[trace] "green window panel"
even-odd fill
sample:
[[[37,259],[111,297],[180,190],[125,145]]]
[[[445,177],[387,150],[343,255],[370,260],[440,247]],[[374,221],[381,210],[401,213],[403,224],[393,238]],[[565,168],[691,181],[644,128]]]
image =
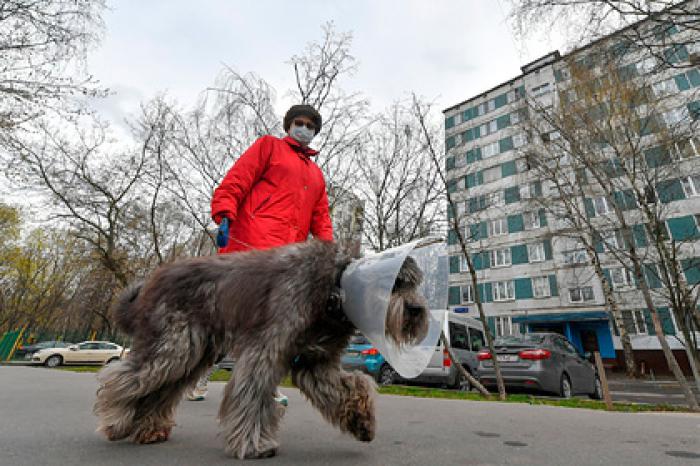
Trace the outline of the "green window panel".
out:
[[[526,86],[522,85],[517,88],[516,89],[516,97],[517,95],[520,99],[521,98],[525,97],[525,87]]]
[[[474,139],[477,139],[481,137],[480,131],[480,127],[476,127],[473,129],[473,133]]]
[[[483,176],[483,170],[478,172],[477,173],[477,183],[478,185],[482,185],[484,183]]]
[[[453,230],[449,230],[448,233],[448,245],[453,245],[457,243],[457,235],[455,231]]]
[[[524,230],[524,224],[523,217],[520,213],[515,215],[511,215],[507,217],[508,229],[509,233],[515,233],[520,232]]]
[[[511,260],[513,265],[523,264],[528,263],[528,255],[527,246],[523,244],[524,245],[519,245],[511,246]]]
[[[606,268],[605,268],[602,270],[606,280],[610,285],[612,288],[612,281],[611,277],[610,270]]]
[[[555,78],[556,82],[560,82],[565,80],[565,78],[563,72],[560,70],[555,70],[554,73]]]
[[[542,185],[541,181],[534,181],[531,185],[534,197],[541,197],[542,195]]]
[[[452,117],[446,118],[445,123],[445,129],[449,129],[453,127],[454,127],[454,122],[455,120],[453,115]]]
[[[461,304],[461,291],[459,286],[451,286],[449,287],[448,298],[448,304],[451,305],[457,305]]]
[[[484,284],[484,302],[492,302],[493,300],[492,283],[488,282]]]
[[[515,299],[528,299],[533,298],[532,282],[530,278],[516,278],[514,281],[514,289]]]
[[[497,118],[496,120],[497,124],[497,129],[499,130],[507,127],[510,126],[510,115],[508,114]]]
[[[453,157],[447,157],[446,160],[446,170],[451,170],[455,168],[455,158]]]
[[[455,145],[455,140],[454,136],[452,136],[446,139],[446,146],[447,150],[454,148],[456,144]]]
[[[499,108],[507,104],[507,94],[503,94],[498,96],[494,99],[495,101],[495,108]]]
[[[499,152],[501,153],[505,152],[514,148],[513,139],[509,135],[509,137],[499,140]]]
[[[685,61],[689,59],[689,54],[686,46],[682,44],[677,44],[665,50],[663,54],[665,59],[669,63],[676,63]]]
[[[449,259],[449,267],[450,273],[459,273],[460,271],[460,256],[450,256]]]
[[[660,183],[657,187],[657,191],[659,200],[663,203],[668,203],[674,201],[685,199],[685,195],[680,180],[675,180],[668,180]]]
[[[637,208],[636,197],[632,189],[626,189],[626,190],[614,192],[613,195],[613,199],[617,206],[624,210],[633,210]]]
[[[694,216],[685,216],[683,217],[671,218],[666,221],[673,240],[683,241],[696,238],[698,234]]]
[[[477,212],[479,210],[478,201],[478,197],[471,197],[473,198],[469,198],[467,202],[469,211],[471,213]]]
[[[481,152],[480,148],[478,148],[467,151],[466,155],[466,159],[467,163],[472,163],[481,160]]]
[[[634,78],[638,75],[636,62],[622,67],[618,69],[619,77],[624,81]]]
[[[475,270],[482,270],[488,268],[488,255],[486,255],[482,252],[473,254],[472,258],[472,262]]]
[[[551,296],[558,296],[558,286],[556,278],[556,275],[549,275],[549,279],[550,291]]]
[[[468,109],[462,112],[462,121],[466,122],[472,119],[472,113],[471,109]]]
[[[700,258],[694,258],[690,259],[686,259],[681,261],[681,265],[688,284],[693,285],[700,283]]]
[[[504,193],[505,203],[508,204],[520,201],[520,191],[518,186],[513,186],[515,187],[510,187],[505,189],[505,195]]]
[[[700,119],[700,101],[695,101],[687,104],[687,107],[689,111],[691,118],[694,120]]]
[[[447,216],[450,220],[454,218],[455,217],[454,212],[454,210],[451,205],[448,204],[447,207]]]
[[[662,287],[662,282],[658,274],[657,268],[656,268],[655,264],[643,264],[645,279],[649,288],[657,289]]]
[[[481,240],[486,239],[488,235],[487,230],[487,226],[486,222],[481,222],[476,224],[470,225],[470,236],[472,240]]]
[[[547,260],[551,260],[552,258],[552,251],[551,240],[548,239],[543,241],[544,250],[545,254],[545,259]]]
[[[604,245],[601,237],[599,233],[594,231],[593,236],[593,244],[595,251],[599,253],[603,253],[604,251]]]
[[[649,168],[657,168],[668,164],[672,161],[670,153],[666,149],[661,146],[656,146],[645,151],[644,154],[646,162]]]
[[[684,73],[682,73],[675,76],[674,77],[674,78],[676,85],[680,91],[684,91],[690,89],[690,83],[688,79]]]
[[[675,327],[671,318],[670,311],[668,307],[660,307],[656,309],[659,318],[661,322],[662,328],[665,335],[675,335],[676,333]],[[648,333],[651,335],[656,335],[656,333],[651,316],[651,313],[646,309],[644,309],[643,312],[645,320],[647,325]]]
[[[548,225],[547,221],[546,210],[543,208],[542,207],[539,211],[540,223],[543,227]]]
[[[487,223],[488,222],[484,221],[479,223],[479,232],[480,238],[486,239],[488,236],[488,232]]]
[[[502,178],[508,177],[516,174],[516,165],[515,161],[510,161],[501,165]]]
[[[638,123],[639,125],[639,135],[644,136],[652,134],[658,131],[659,126],[656,120],[652,115],[648,117],[640,118]]]
[[[471,174],[467,174],[465,178],[466,188],[470,188],[474,187],[478,185],[477,178],[477,173],[469,173]]]
[[[689,70],[686,74],[691,85],[691,86],[695,87],[700,86],[700,72],[698,69]]]
[[[495,318],[493,317],[488,317],[487,320],[487,324],[489,328],[490,332],[494,337],[496,334]]]
[[[448,193],[453,193],[457,191],[457,180],[451,180],[446,184],[448,184],[447,189]]]
[[[646,247],[648,243],[647,242],[647,237],[645,228],[643,224],[635,224],[632,228],[635,241],[637,247]]]

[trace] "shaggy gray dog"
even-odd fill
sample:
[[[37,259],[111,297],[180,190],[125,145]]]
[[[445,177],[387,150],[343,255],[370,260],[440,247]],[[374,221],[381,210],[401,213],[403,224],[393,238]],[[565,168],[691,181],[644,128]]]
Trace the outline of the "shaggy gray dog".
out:
[[[291,370],[293,382],[329,422],[362,441],[371,441],[375,434],[374,394],[376,390],[372,379],[358,372],[348,373],[341,369],[340,358],[355,328],[342,311],[342,291],[339,287],[340,277],[350,260],[338,256],[335,244],[316,240],[274,249],[188,259],[159,267],[147,280],[124,291],[114,309],[117,324],[134,339],[128,359],[106,366],[98,376],[100,382],[94,412],[99,419],[99,429],[110,441],[129,437],[138,444],[166,441],[174,424],[174,412],[186,389],[195,383],[221,354],[229,354],[237,360],[233,377],[226,386],[219,412],[227,453],[238,458],[257,458],[275,455],[278,444],[276,437],[281,413],[274,399],[275,390],[282,378]],[[410,258],[404,262],[393,289],[386,321],[387,336],[400,344],[414,343],[426,335],[428,328],[427,304],[417,290],[423,275],[414,260]]]

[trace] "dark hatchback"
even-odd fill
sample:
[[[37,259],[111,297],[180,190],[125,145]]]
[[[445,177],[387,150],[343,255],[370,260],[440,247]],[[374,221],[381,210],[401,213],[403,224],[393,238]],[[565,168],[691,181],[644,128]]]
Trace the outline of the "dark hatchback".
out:
[[[496,357],[499,363],[506,387],[528,388],[553,393],[565,398],[578,394],[586,394],[595,399],[602,398],[602,388],[594,365],[587,360],[586,355],[581,355],[564,336],[556,333],[532,333],[521,335],[501,337],[495,340]],[[477,354],[479,362],[477,374],[482,384],[493,387],[496,383],[493,358],[487,347]]]
[[[66,348],[74,344],[74,343],[62,341],[43,341],[32,344],[20,346],[16,351],[14,357],[16,359],[26,359],[30,360],[33,354],[38,351],[43,349],[52,348]]]

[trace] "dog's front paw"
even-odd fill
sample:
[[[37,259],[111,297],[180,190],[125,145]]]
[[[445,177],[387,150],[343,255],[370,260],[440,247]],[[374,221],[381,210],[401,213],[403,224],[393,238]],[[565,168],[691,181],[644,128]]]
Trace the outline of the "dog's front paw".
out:
[[[277,448],[270,448],[265,450],[259,451],[252,451],[245,454],[244,459],[259,459],[270,458],[276,456],[277,452]]]
[[[134,439],[134,443],[145,444],[160,443],[168,440],[170,434],[171,428],[161,428],[156,430],[139,432]]]

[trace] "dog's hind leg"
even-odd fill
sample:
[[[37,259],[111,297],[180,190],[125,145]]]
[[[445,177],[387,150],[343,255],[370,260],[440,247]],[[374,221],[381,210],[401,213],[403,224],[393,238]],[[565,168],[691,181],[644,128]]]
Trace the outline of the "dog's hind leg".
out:
[[[277,436],[281,412],[274,398],[277,386],[283,377],[286,368],[281,366],[275,357],[275,349],[269,346],[263,347],[255,346],[246,350],[238,357],[232,378],[227,384],[219,412],[219,416],[226,444],[225,449],[228,454],[240,459],[249,458],[261,458],[274,456],[278,447]]]
[[[374,398],[376,391],[376,385],[371,378],[357,371],[350,373],[342,370],[340,366],[340,355],[333,352],[321,355],[317,354],[302,354],[292,369],[292,378],[293,382],[310,402],[318,409],[326,420],[332,424],[339,427],[341,431],[351,433],[357,440],[369,442],[374,439],[376,422],[375,417]]]
[[[111,364],[102,370],[98,376],[100,387],[97,392],[97,399],[93,410],[99,420],[98,429],[110,440],[118,440],[133,435],[138,435],[137,441],[145,437],[143,433],[148,426],[168,432],[172,425],[172,412],[177,402],[171,400],[179,390],[173,391],[169,386],[179,381],[198,366],[204,352],[204,344],[200,335],[195,335],[183,319],[171,318],[164,327],[164,333],[154,341],[145,344],[141,341],[135,342],[135,349],[126,360]],[[156,414],[155,419],[144,415],[144,400],[151,400],[154,404],[160,400],[165,410],[155,409],[151,411]],[[163,400],[158,396],[169,395]],[[172,409],[166,408],[171,403]]]

